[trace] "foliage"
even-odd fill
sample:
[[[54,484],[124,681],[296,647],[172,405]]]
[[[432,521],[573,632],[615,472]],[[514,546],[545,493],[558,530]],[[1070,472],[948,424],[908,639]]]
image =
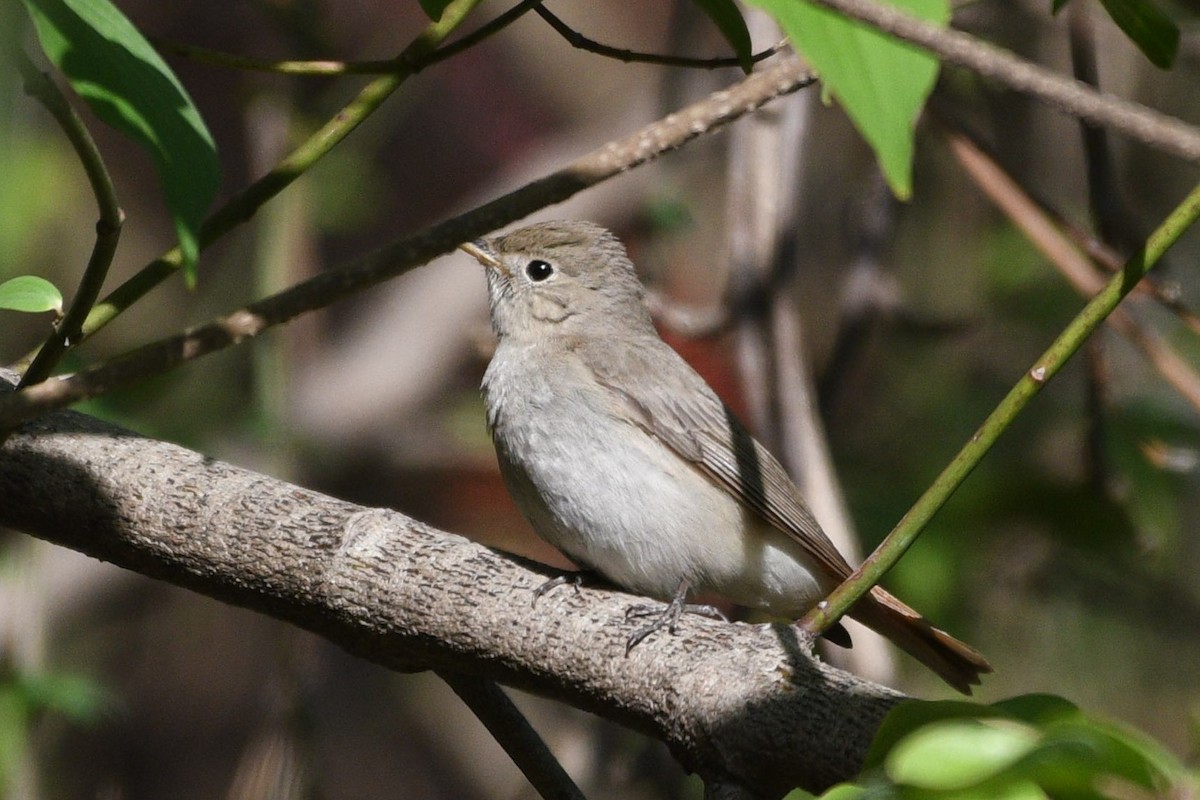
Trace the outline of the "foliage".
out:
[[[1147,737],[1118,724],[1085,713],[1064,698],[1048,695],[1025,695],[985,706],[957,701],[934,702],[908,701],[896,707],[885,719],[876,736],[860,780],[840,785],[821,795],[826,800],[854,800],[858,798],[1014,798],[1075,798],[1089,800],[1120,796],[1185,796],[1193,783],[1183,768],[1172,755]],[[799,791],[792,798],[810,797]]]

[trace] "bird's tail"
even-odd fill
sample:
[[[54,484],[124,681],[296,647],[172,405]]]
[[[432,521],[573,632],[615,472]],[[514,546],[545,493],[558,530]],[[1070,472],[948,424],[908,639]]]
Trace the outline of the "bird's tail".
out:
[[[932,625],[917,612],[876,585],[868,596],[861,601],[849,612],[853,617],[885,637],[931,669],[954,688],[965,694],[971,694],[971,686],[980,684],[980,674],[992,672],[992,667],[982,655],[971,647]]]

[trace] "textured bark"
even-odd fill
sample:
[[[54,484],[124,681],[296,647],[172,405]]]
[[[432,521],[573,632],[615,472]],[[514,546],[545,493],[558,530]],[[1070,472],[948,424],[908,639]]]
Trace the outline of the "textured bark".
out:
[[[741,786],[760,796],[774,796],[796,786],[820,789],[856,773],[882,717],[901,696],[818,662],[794,627],[721,623],[688,616],[676,636],[657,635],[626,656],[623,649],[632,625],[623,617],[633,598],[614,591],[561,588],[531,606],[531,591],[547,577],[547,570],[390,511],[360,507],[71,413],[61,411],[20,428],[0,450],[0,524],[236,605],[257,610],[312,630],[373,663],[404,671],[432,669],[483,676],[574,705],[666,741],[684,765],[714,783]]]

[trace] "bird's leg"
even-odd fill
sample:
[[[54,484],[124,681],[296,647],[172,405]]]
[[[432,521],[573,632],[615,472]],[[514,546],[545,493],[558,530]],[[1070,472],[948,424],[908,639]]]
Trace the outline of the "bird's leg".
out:
[[[628,608],[625,616],[627,620],[648,617],[655,617],[650,623],[634,631],[627,640],[626,655],[647,637],[664,627],[672,634],[676,634],[678,619],[685,613],[692,613],[728,622],[728,618],[717,608],[711,605],[685,603],[690,586],[687,579],[682,579],[671,600],[664,608],[657,605],[635,605]]]

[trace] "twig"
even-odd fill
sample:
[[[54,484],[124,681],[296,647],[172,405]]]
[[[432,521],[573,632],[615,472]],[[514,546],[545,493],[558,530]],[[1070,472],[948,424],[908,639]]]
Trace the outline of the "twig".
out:
[[[811,0],[813,2],[874,26],[887,33],[925,48],[947,61],[996,80],[1016,91],[1032,95],[1068,114],[1110,128],[1151,146],[1192,161],[1200,161],[1200,129],[1144,106],[1096,91],[1073,80],[1019,58],[1011,53],[960,31],[942,28],[911,16],[890,5],[870,0]]]
[[[733,120],[775,98],[812,84],[815,79],[799,59],[788,58],[622,139],[611,142],[555,172],[476,209],[370,253],[345,266],[321,274],[228,315],[152,343],[78,373],[38,384],[0,399],[0,431],[52,408],[59,408],[128,383],[163,372],[183,362],[241,342],[302,313],[319,308],[388,279],[541,208],[563,200],[581,190],[647,162]]]
[[[708,69],[727,67],[742,67],[742,61],[736,57],[698,58],[660,54],[644,53],[605,45],[587,37],[572,28],[543,6],[539,5],[533,10],[570,44],[574,47],[592,53],[626,62],[646,63],[659,65]],[[786,41],[781,41],[775,45],[750,56],[751,63],[757,63],[781,51],[787,45]]]
[[[269,60],[231,54],[207,48],[155,38],[150,39],[156,47],[170,53],[203,62],[235,69],[293,75],[313,75],[320,76],[392,74],[404,69],[418,71],[459,53],[502,29],[542,2],[542,0],[524,0],[479,28],[452,43],[442,46],[422,57],[406,59],[402,58],[355,62],[332,60]]]
[[[878,547],[849,578],[802,620],[802,626],[810,632],[823,631],[834,623],[882,578],[917,538],[928,522],[966,478],[1016,416],[1069,359],[1088,337],[1116,308],[1118,304],[1179,237],[1200,215],[1200,186],[1197,186],[1151,235],[1143,247],[1127,261],[1123,270],[1115,276],[1094,296],[1007,394],[972,437]]]
[[[22,377],[22,386],[39,382],[50,375],[64,352],[82,338],[81,327],[97,300],[115,253],[124,219],[111,178],[102,156],[85,124],[50,77],[36,68],[23,51],[19,52],[16,59],[28,93],[43,104],[60,125],[74,149],[87,176],[98,205],[99,217],[96,227],[96,241],[77,289],[66,314],[43,345]]]
[[[551,800],[585,800],[585,796],[562,767],[542,739],[499,686],[487,679],[439,670],[438,674],[484,725],[542,797]]]

